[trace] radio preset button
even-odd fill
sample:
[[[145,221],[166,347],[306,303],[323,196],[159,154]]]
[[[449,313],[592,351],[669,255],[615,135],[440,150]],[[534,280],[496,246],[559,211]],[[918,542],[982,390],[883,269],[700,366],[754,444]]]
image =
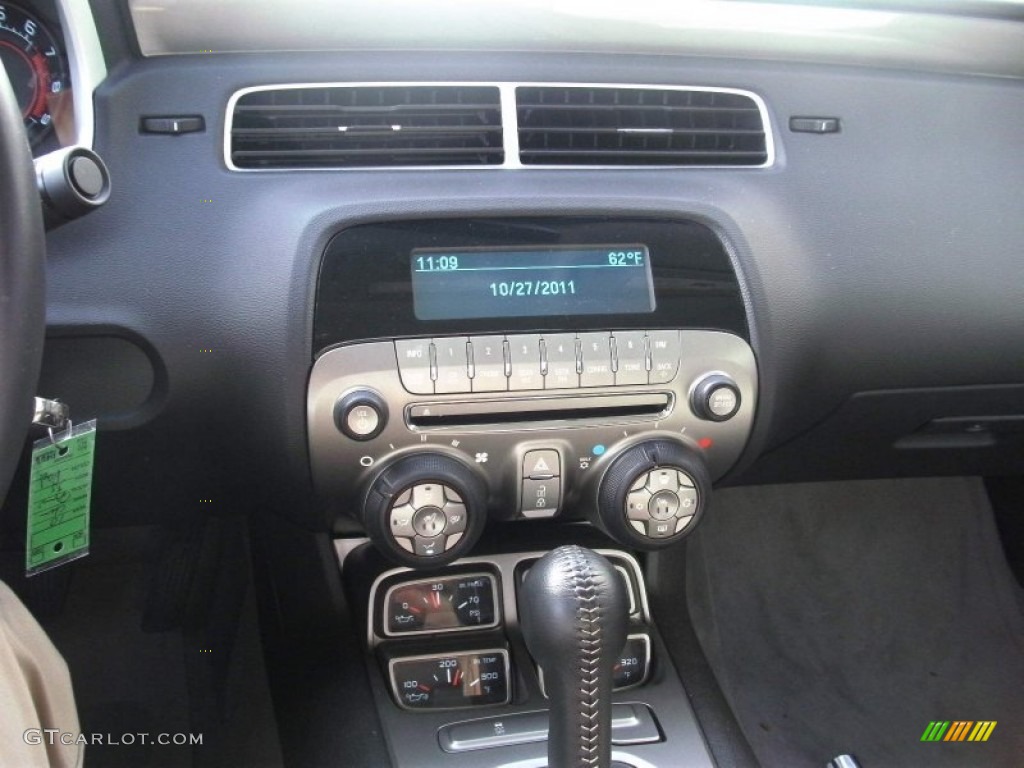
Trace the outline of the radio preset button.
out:
[[[400,376],[405,389],[414,394],[434,394],[434,383],[431,377],[431,342],[426,339],[414,339],[412,340],[399,340],[395,341],[396,354]]]
[[[671,382],[675,377],[678,371],[681,353],[680,336],[679,331],[650,331],[648,335],[651,358],[651,367],[649,380],[650,384],[663,384]]]
[[[452,393],[465,393],[470,391],[471,387],[468,371],[467,337],[450,337],[448,338],[435,338],[433,342],[437,364],[437,378],[435,382],[435,393],[439,394]]]
[[[554,389],[577,388],[579,384],[579,376],[577,371],[576,340],[574,334],[553,334],[543,336],[547,370],[544,382],[545,389]]]
[[[580,387],[587,387],[610,386],[614,385],[615,379],[612,369],[611,352],[611,336],[607,333],[580,333],[579,337],[581,357]]]
[[[644,331],[636,332],[614,332],[613,336],[617,366],[615,374],[615,385],[644,385],[648,383],[647,353],[647,340]]]
[[[540,335],[508,335],[508,340],[510,368],[509,389],[513,391],[532,390],[539,390],[544,388],[544,380],[541,374]]]
[[[474,366],[474,376],[472,382],[472,392],[491,392],[506,391],[508,387],[508,380],[506,376],[505,341],[504,337],[500,335],[491,336],[476,336],[470,337],[470,341]]]

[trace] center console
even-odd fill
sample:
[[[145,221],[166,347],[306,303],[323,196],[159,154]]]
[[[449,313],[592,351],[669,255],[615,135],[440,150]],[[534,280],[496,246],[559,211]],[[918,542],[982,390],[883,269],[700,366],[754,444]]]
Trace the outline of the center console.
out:
[[[648,550],[674,544],[693,529],[707,505],[711,484],[736,462],[750,433],[757,396],[757,378],[739,286],[722,240],[699,222],[651,219],[462,219],[365,224],[342,231],[327,244],[319,279],[314,330],[317,349],[308,392],[308,430],[314,483],[331,515],[354,517],[389,558],[407,566],[437,566],[469,553],[489,520],[588,519],[625,545]]]
[[[550,545],[550,530],[564,537],[598,536],[629,597],[627,642],[615,662],[611,740],[614,760],[630,766],[711,764],[687,699],[649,612],[639,553],[675,545],[692,532],[708,509],[713,484],[737,462],[751,431],[757,399],[757,373],[740,288],[724,241],[703,222],[676,219],[535,217],[374,222],[353,226],[332,237],[324,252],[316,296],[314,359],[308,387],[307,422],[313,480],[321,503],[338,531],[360,528],[372,544],[350,555],[348,542],[338,540],[352,601],[365,609],[367,659],[386,736],[396,765],[543,765],[548,718],[544,674],[524,645],[520,622],[523,576]],[[502,531],[515,529],[520,542],[535,530],[540,547],[502,546]]]

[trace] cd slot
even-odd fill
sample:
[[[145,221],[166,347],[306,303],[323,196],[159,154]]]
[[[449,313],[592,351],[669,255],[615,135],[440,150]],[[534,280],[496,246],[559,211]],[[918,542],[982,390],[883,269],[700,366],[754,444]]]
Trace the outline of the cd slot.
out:
[[[535,422],[598,420],[604,422],[621,419],[634,420],[639,417],[658,418],[667,414],[672,404],[671,393],[657,393],[525,398],[486,399],[415,404],[407,408],[407,419],[410,427],[433,428],[488,424]]]

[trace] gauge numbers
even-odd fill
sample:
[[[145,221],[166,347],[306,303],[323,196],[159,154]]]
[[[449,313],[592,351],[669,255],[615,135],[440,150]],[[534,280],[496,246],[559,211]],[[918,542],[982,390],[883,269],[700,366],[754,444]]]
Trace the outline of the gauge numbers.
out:
[[[442,632],[493,627],[498,623],[495,580],[491,574],[478,573],[401,583],[388,590],[385,602],[384,630],[390,636],[430,632]]]
[[[433,655],[395,659],[390,662],[391,681],[394,695],[399,706],[409,709],[449,709],[507,703],[509,699],[509,658],[506,649],[487,650],[445,655]]]
[[[10,3],[0,3],[0,55],[20,107],[30,142],[34,146],[49,134],[55,123],[69,103],[64,97],[69,88],[64,56],[57,38],[39,19],[18,6]]]

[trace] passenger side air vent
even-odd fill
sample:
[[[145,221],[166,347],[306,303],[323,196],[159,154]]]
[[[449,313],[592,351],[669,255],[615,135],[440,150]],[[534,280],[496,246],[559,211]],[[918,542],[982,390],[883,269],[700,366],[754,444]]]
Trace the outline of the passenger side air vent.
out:
[[[410,86],[325,86],[262,88],[242,93],[235,102],[230,118],[230,164],[239,169],[286,169],[372,167],[501,165],[504,157],[499,88],[492,86]]]
[[[727,90],[554,86],[527,86],[516,88],[520,160],[523,165],[648,166],[761,166],[770,162],[765,125],[759,104],[751,95]]]

